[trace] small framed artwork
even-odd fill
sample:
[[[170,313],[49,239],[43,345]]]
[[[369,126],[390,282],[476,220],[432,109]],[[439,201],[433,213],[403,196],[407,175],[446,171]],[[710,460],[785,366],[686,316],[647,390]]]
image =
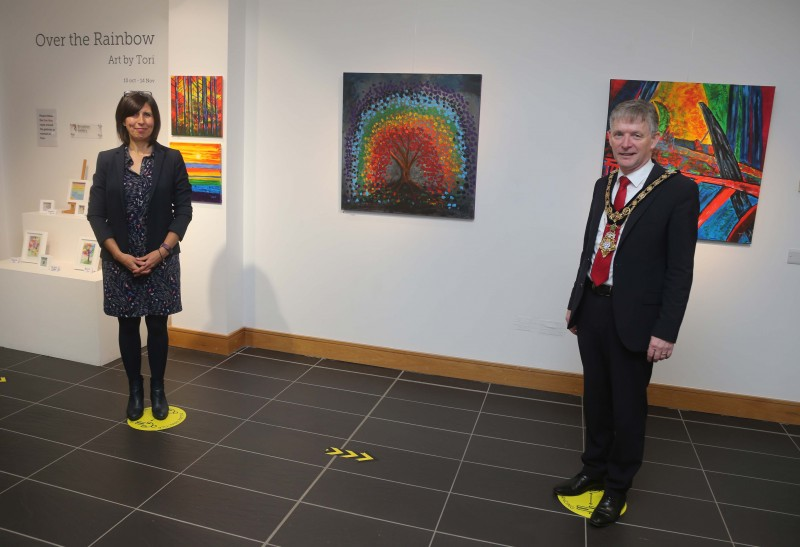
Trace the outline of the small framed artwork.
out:
[[[96,239],[92,237],[81,237],[79,243],[76,262],[75,265],[75,269],[93,272],[97,271],[100,259],[100,247]]]
[[[79,215],[86,216],[86,215],[88,204],[86,201],[79,201],[75,202],[75,215]]]
[[[69,192],[67,200],[69,202],[79,202],[88,200],[88,180],[70,180],[69,185]]]
[[[44,268],[48,268],[49,267],[51,263],[51,259],[50,255],[46,255],[44,254],[39,256],[39,266]]]
[[[48,233],[46,232],[31,230],[26,230],[23,243],[20,260],[23,262],[28,262],[38,264],[40,256],[46,253],[46,249]]]
[[[55,214],[56,210],[55,205],[55,200],[40,200],[39,212],[46,214]]]

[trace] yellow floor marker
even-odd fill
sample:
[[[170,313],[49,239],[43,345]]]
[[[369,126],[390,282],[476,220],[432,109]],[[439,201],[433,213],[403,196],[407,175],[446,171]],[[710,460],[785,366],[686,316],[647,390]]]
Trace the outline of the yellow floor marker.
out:
[[[599,503],[603,495],[603,491],[590,491],[577,496],[557,496],[560,502],[569,510],[574,513],[584,517],[589,518],[596,507]],[[622,507],[621,515],[625,513],[627,509],[627,503]]]
[[[0,377],[0,383],[2,383],[6,382],[6,378],[4,377]]]
[[[135,429],[145,431],[155,431],[167,429],[177,426],[185,420],[186,416],[186,412],[180,408],[170,405],[167,417],[163,420],[157,420],[153,417],[151,407],[145,408],[143,416],[139,420],[135,421],[127,420],[128,425]]]

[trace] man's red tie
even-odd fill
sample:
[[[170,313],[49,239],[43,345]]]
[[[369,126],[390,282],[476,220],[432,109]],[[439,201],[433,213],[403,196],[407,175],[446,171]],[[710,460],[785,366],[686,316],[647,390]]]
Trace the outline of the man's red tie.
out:
[[[611,265],[615,253],[613,251],[609,253],[604,258],[599,248],[594,260],[590,276],[594,284],[598,286],[602,284],[608,279]],[[623,209],[626,203],[627,187],[631,181],[625,176],[621,176],[619,180],[619,187],[613,205],[615,211],[619,211]],[[609,232],[610,225],[606,222],[603,237]],[[620,230],[618,228],[615,234],[615,243],[618,242],[619,234]]]

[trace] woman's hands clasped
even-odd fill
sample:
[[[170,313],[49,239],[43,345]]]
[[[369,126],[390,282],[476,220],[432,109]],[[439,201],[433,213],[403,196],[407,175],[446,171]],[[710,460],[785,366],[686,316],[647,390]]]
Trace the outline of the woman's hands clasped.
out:
[[[115,259],[130,271],[136,277],[150,274],[154,268],[163,262],[163,253],[158,250],[154,250],[142,257],[134,257],[133,255],[122,253]]]

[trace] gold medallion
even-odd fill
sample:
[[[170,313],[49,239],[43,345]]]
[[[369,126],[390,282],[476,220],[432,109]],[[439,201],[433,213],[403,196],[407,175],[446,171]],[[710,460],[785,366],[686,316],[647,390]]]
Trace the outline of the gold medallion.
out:
[[[599,250],[605,259],[608,255],[616,250],[616,242],[617,234],[616,230],[617,226],[613,224],[608,227],[609,229],[605,233],[602,238],[599,245]]]

